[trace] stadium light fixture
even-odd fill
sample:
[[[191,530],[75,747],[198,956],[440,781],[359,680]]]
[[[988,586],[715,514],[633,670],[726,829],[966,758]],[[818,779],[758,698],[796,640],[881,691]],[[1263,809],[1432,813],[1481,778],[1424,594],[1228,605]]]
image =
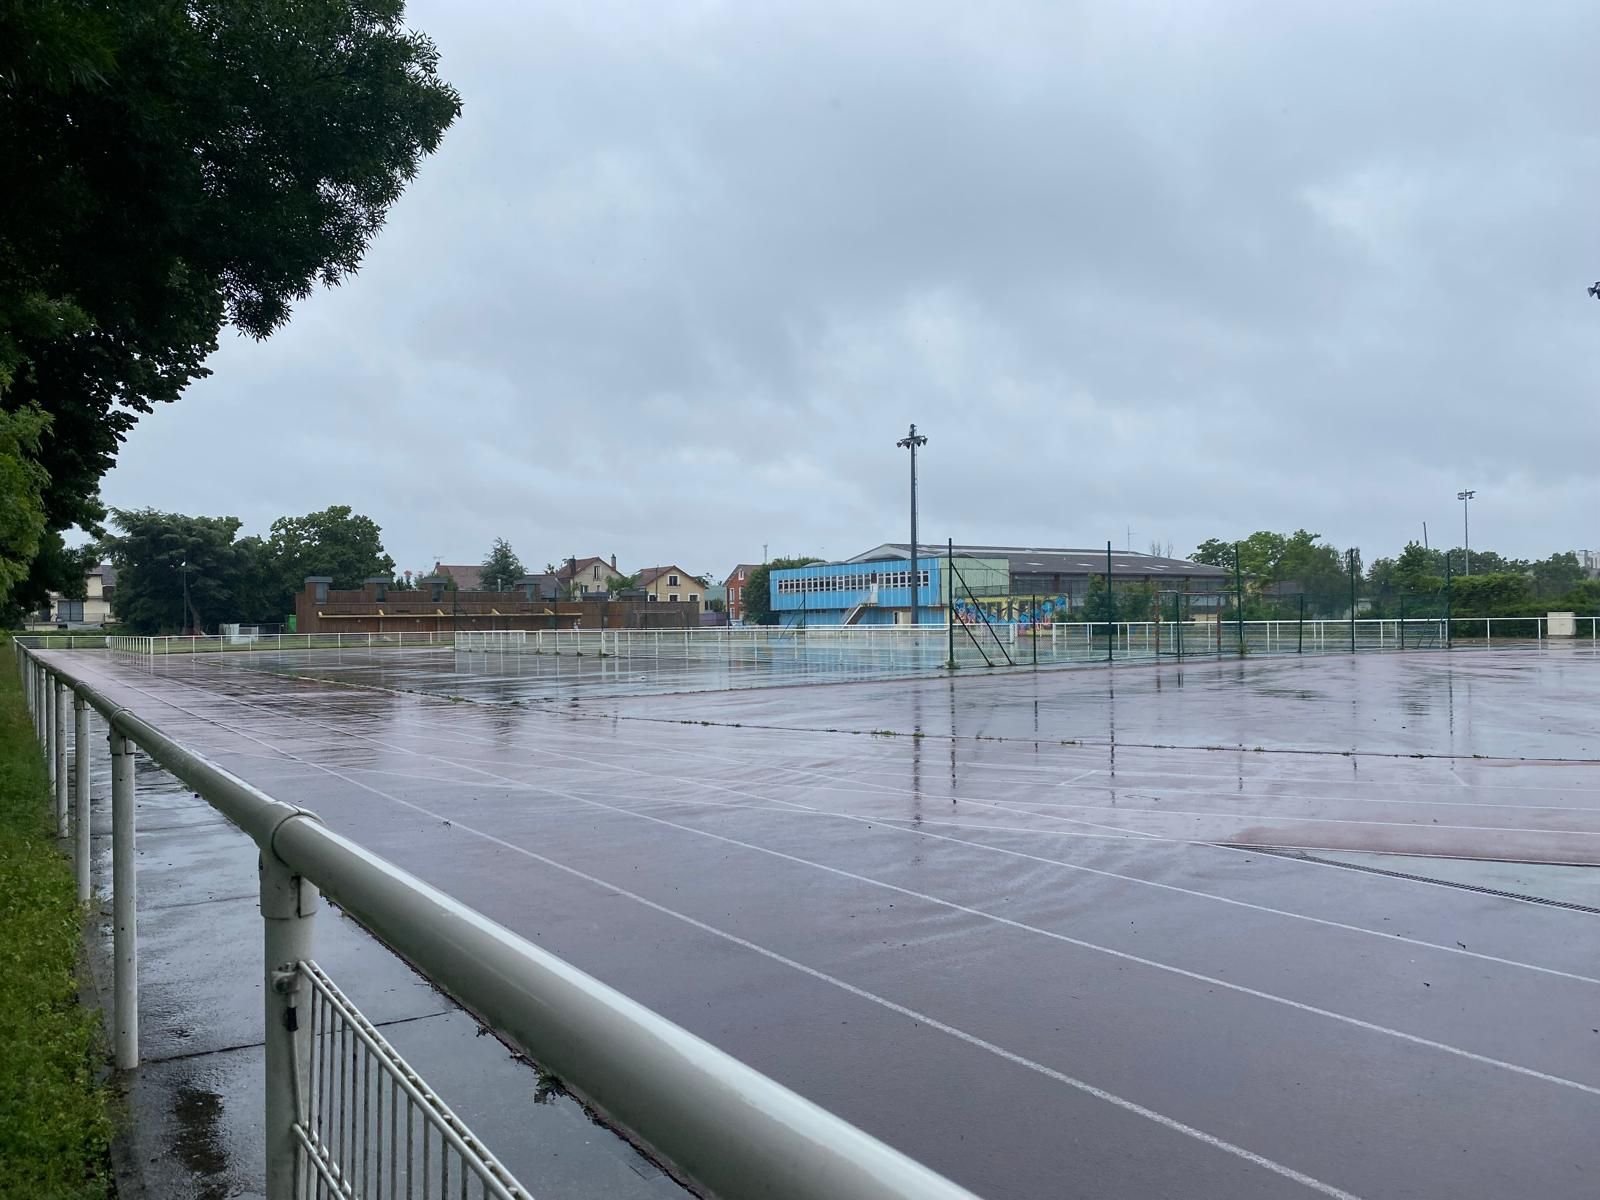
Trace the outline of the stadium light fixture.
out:
[[[1470,534],[1468,512],[1468,504],[1475,496],[1475,490],[1462,490],[1457,493],[1457,499],[1462,501],[1463,507],[1465,574],[1470,576]]]

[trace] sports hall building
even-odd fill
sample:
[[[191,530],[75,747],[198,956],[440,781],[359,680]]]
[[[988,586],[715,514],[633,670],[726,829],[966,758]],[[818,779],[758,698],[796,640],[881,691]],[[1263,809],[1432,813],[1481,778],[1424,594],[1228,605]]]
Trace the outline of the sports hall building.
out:
[[[1182,559],[1128,551],[969,545],[919,546],[916,602],[913,608],[908,543],[885,543],[844,561],[773,570],[770,574],[771,604],[781,626],[943,624],[953,590],[957,620],[975,619],[979,607],[990,620],[1041,622],[1082,619],[1085,603],[1109,578],[1114,593],[1139,594],[1148,610],[1154,600],[1183,593],[1183,611],[1193,617],[1219,610],[1229,583],[1227,569]]]

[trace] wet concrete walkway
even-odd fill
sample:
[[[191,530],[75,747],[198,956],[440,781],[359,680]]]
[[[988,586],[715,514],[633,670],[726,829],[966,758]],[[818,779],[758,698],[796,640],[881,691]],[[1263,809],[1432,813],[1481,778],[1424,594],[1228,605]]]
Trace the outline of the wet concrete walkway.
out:
[[[69,662],[123,703],[283,799],[309,806],[342,831],[981,1193],[996,1197],[1569,1196],[1591,1194],[1600,1164],[1600,921],[1569,880],[1560,906],[1433,880],[1346,868],[1331,853],[1382,850],[1570,863],[1594,863],[1600,835],[1600,780],[1592,719],[1600,661],[1562,646],[1549,651],[1258,661],[991,675],[684,695],[549,694],[536,674],[491,671],[437,652],[116,660],[78,653]],[[1248,843],[1330,851],[1326,858],[1264,853]]]
[[[114,1155],[119,1200],[225,1200],[262,1196],[262,937],[254,843],[142,754],[136,761],[139,888],[140,1067],[120,1077],[128,1120],[125,1134]],[[537,1074],[369,935],[329,905],[318,922],[316,957],[392,1044],[537,1196],[671,1200],[688,1194],[630,1146],[592,1122],[575,1101],[542,1085]],[[95,716],[92,788],[96,807],[93,866],[99,910],[90,969],[108,1012],[111,992],[109,769],[102,722]]]

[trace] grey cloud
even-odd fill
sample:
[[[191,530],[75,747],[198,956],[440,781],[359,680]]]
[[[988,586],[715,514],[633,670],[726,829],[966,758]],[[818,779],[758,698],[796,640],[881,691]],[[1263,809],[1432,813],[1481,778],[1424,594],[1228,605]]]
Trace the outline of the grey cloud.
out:
[[[467,112],[401,203],[359,279],[305,304],[290,328],[263,346],[226,345],[215,378],[141,425],[106,489],[112,502],[238,513],[258,529],[277,514],[348,501],[377,516],[403,566],[472,557],[505,535],[530,562],[589,552],[717,570],[771,548],[845,554],[902,532],[906,464],[892,442],[913,419],[928,431],[922,527],[935,537],[1075,543],[1169,540],[1181,551],[1210,535],[1304,526],[1378,553],[1457,520],[1456,487],[1480,488],[1475,541],[1531,554],[1583,545],[1598,489],[1590,469],[1600,311],[1580,290],[1599,269],[1593,75],[1584,57],[1600,23],[1590,4],[1547,4],[1496,12],[1457,5],[1100,4],[1096,5],[457,5],[413,5],[410,19],[436,37]]]

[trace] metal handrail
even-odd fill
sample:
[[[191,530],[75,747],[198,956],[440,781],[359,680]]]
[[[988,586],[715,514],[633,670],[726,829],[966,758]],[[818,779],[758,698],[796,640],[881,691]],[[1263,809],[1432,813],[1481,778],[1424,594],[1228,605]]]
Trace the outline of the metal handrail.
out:
[[[267,1147],[269,1200],[281,1200],[293,1175],[273,1166],[294,1151],[292,1077],[307,1053],[303,1033],[293,1033],[297,964],[309,959],[309,926],[319,888],[470,1011],[560,1079],[570,1091],[697,1186],[721,1197],[759,1196],[775,1200],[973,1200],[973,1194],[321,823],[312,812],[276,799],[172,738],[88,683],[18,643],[17,655],[32,699],[55,695],[58,684],[106,718],[113,742],[131,741],[240,827],[262,850],[262,902],[267,950]],[[132,915],[129,896],[113,897],[119,931],[123,906]],[[42,741],[52,742],[53,725],[40,718]],[[117,1005],[138,1002],[118,986]],[[131,769],[126,808],[131,819]]]

